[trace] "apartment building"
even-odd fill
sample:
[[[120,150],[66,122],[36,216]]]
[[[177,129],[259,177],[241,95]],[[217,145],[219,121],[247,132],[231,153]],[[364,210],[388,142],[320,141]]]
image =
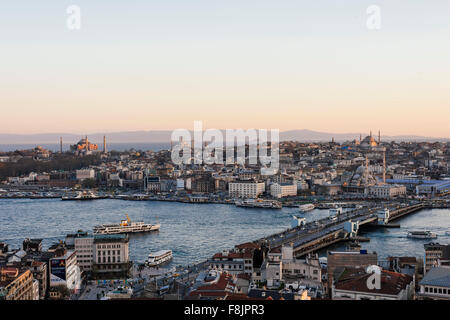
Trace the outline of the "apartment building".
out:
[[[0,267],[0,300],[39,300],[39,286],[34,279],[32,274],[30,270],[22,270],[18,268],[14,267]]]
[[[296,184],[288,183],[272,183],[270,186],[270,193],[272,197],[279,198],[291,196],[296,196],[297,194],[297,186]]]
[[[265,191],[265,182],[254,181],[248,180],[249,181],[243,180],[237,180],[229,183],[229,193],[230,197],[249,198],[256,198]]]
[[[424,273],[427,273],[431,268],[439,266],[439,260],[443,259],[446,260],[450,260],[450,245],[444,245],[437,243],[430,243],[424,245],[425,252],[424,263]]]

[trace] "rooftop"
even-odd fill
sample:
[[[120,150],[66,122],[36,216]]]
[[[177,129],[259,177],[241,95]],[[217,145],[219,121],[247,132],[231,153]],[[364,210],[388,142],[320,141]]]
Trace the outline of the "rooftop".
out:
[[[432,268],[425,274],[424,278],[420,281],[419,285],[427,285],[441,287],[450,287],[450,267],[446,266],[442,266],[440,267],[436,267]]]

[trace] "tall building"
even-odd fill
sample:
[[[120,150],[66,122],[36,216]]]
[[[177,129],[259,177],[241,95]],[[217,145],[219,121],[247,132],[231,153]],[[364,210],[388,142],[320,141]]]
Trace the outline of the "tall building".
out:
[[[57,254],[57,255],[49,260],[50,286],[53,289],[58,286],[64,286],[71,291],[76,292],[80,289],[81,285],[81,274],[79,266],[77,264],[77,257],[75,251],[69,250],[70,251],[64,250],[62,255]]]

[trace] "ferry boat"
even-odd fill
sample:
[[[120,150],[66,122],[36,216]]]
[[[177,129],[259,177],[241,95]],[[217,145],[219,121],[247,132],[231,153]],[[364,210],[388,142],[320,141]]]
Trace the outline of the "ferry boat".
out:
[[[433,239],[437,238],[437,234],[433,233],[429,231],[408,231],[407,237],[411,238],[420,239]]]
[[[315,209],[315,205],[313,204],[303,204],[299,206],[299,210],[301,213],[305,213],[311,211]]]
[[[265,208],[276,209],[280,209],[282,208],[282,204],[280,202],[273,200],[252,199],[251,199],[248,199],[244,200],[239,200],[235,202],[235,205],[239,207],[256,208]]]
[[[84,200],[88,200],[103,199],[107,197],[100,196],[91,191],[80,191],[73,195],[69,195],[67,194],[61,197],[62,200],[80,200],[80,201]]]
[[[95,226],[93,230],[94,234],[110,234],[131,233],[136,233],[145,232],[158,231],[160,228],[160,224],[147,224],[142,221],[132,222],[130,218],[126,214],[127,219],[122,221],[118,224],[107,224],[103,225]]]
[[[150,253],[146,262],[146,266],[153,267],[165,264],[171,261],[173,257],[172,250],[162,250],[152,253]]]

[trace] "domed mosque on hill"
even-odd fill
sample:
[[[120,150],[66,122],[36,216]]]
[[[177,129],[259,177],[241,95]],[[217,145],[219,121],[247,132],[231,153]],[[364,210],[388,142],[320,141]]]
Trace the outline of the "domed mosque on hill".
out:
[[[98,149],[98,145],[93,143],[89,142],[87,135],[86,137],[81,139],[77,144],[71,146],[71,150],[79,154],[85,153],[83,154],[88,154],[94,151],[97,151]]]
[[[375,148],[380,144],[381,140],[380,132],[379,131],[378,142],[376,141],[372,135],[372,132],[370,132],[370,135],[361,140],[361,138],[360,136],[359,147],[362,149],[368,150],[374,148]]]

